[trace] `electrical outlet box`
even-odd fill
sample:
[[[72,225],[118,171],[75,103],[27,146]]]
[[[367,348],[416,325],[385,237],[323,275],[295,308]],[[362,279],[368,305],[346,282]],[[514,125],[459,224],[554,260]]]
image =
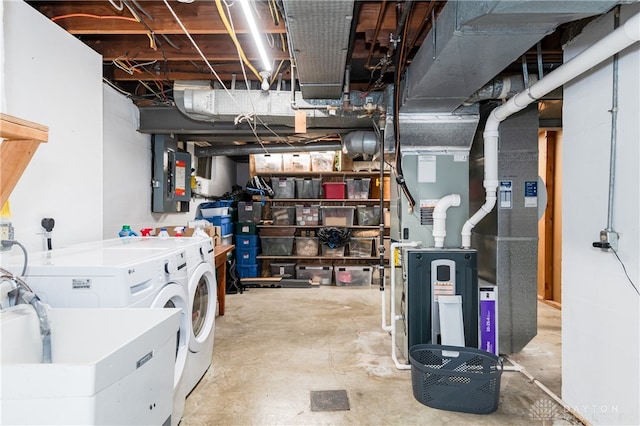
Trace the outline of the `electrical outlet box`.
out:
[[[4,222],[0,223],[0,240],[13,240],[14,238],[14,229],[11,223],[9,222]],[[0,246],[0,250],[6,250],[10,249],[10,247],[6,247]]]
[[[618,240],[619,238],[618,233],[611,231],[603,230],[601,231],[600,232],[600,242],[603,243],[608,243],[611,248],[615,251],[617,251],[618,247]]]

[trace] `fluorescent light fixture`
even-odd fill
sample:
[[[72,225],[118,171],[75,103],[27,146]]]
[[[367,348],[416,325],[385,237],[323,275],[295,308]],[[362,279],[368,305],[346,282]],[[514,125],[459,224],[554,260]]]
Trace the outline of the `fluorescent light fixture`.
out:
[[[267,71],[271,71],[271,63],[268,58],[263,44],[261,35],[259,32],[250,7],[249,0],[239,0],[247,22],[251,31],[255,43],[258,49],[260,57],[263,63],[264,69]]]

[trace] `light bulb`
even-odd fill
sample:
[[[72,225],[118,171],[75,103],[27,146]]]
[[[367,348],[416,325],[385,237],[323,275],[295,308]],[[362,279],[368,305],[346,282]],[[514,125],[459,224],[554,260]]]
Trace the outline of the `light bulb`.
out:
[[[268,71],[262,71],[258,74],[262,77],[261,88],[265,92],[269,90],[270,85],[269,78],[271,77],[271,73]]]

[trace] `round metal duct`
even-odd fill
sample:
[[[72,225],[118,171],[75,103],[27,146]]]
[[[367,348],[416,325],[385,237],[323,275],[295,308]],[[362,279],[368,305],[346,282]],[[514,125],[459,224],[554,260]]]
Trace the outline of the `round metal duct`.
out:
[[[342,142],[342,151],[349,156],[354,156],[358,154],[375,155],[378,151],[378,144],[376,134],[372,131],[354,131],[341,136]]]

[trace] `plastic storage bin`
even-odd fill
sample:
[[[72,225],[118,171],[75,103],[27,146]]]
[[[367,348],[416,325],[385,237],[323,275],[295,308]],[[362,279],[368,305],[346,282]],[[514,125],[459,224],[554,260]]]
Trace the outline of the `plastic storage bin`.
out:
[[[321,248],[321,254],[322,256],[335,257],[343,257],[344,255],[345,247],[341,247],[331,248],[328,246],[322,243]]]
[[[346,182],[323,182],[324,196],[325,199],[345,199],[345,190]]]
[[[322,222],[323,226],[349,227],[353,226],[354,211],[356,207],[352,206],[321,206]]]
[[[334,268],[336,286],[370,286],[372,279],[372,267],[368,266],[340,266],[336,265]]]
[[[236,247],[235,252],[236,250],[236,258],[237,264],[244,265],[253,265],[258,263],[257,257],[260,248],[258,247],[242,248]]]
[[[260,277],[260,263],[256,264],[248,265],[240,264],[236,264],[235,266],[237,274],[239,278],[251,278]]]
[[[272,215],[273,225],[294,225],[296,216],[296,210],[295,206],[272,206]]]
[[[275,194],[274,198],[287,199],[291,199],[295,197],[295,178],[291,177],[282,178],[272,177],[271,180],[271,186]]]
[[[336,151],[322,151],[318,152],[310,152],[311,166],[311,171],[318,172],[329,172],[334,170]]]
[[[283,169],[283,161],[282,154],[255,154],[253,155],[256,173],[260,173],[281,172]]]
[[[231,221],[231,215],[227,215],[223,216],[203,217],[210,222],[215,226],[219,226],[221,229],[221,235],[225,235],[233,233],[233,225]]]
[[[363,226],[376,226],[380,224],[380,205],[373,205],[371,206],[357,206],[357,221],[358,225]]]
[[[373,237],[357,238],[352,237],[349,242],[349,256],[356,257],[372,257]]]
[[[311,171],[311,161],[309,153],[288,153],[286,154],[282,154],[283,160],[283,171],[288,172],[307,172]]]
[[[286,278],[293,278],[295,274],[296,270],[296,263],[270,263],[270,270],[271,276],[276,277],[278,276]]]
[[[256,235],[257,233],[257,228],[256,223],[252,222],[238,222],[235,227],[236,231],[236,234],[241,235]]]
[[[229,234],[224,236],[223,237],[222,235],[220,244],[223,245],[232,245],[233,243],[233,238],[234,234]]]
[[[307,279],[311,280],[314,284],[318,283],[322,285],[332,285],[333,269],[331,266],[313,265],[299,265],[295,267],[296,271],[296,279]]]
[[[207,207],[202,205],[204,204],[202,204],[198,207],[200,207],[200,215],[203,216],[207,217],[220,216],[229,215],[229,207]]]
[[[303,179],[305,178],[295,178],[296,190],[296,197],[300,199],[317,199],[320,195],[320,191],[321,179],[319,178]]]
[[[236,248],[254,248],[259,247],[259,235],[237,235],[236,238]]]
[[[433,408],[467,413],[486,414],[493,412],[498,408],[500,386],[502,370],[502,359],[492,354],[475,348],[422,344],[411,346],[409,353],[411,369],[413,396],[422,404]]]
[[[347,199],[369,199],[369,194],[371,178],[360,178],[358,179],[346,179]]]
[[[239,222],[251,222],[260,223],[262,216],[262,204],[259,202],[251,202],[240,201],[238,204],[238,210],[237,210]]]
[[[317,256],[318,252],[319,244],[319,238],[315,237],[295,237],[296,247],[296,255],[301,256]]]
[[[296,225],[305,226],[315,226],[319,224],[319,213],[320,209],[318,205],[307,206],[303,205],[296,205]]]
[[[377,199],[380,198],[380,177],[374,178],[370,188],[371,192],[371,198]],[[389,200],[391,197],[391,183],[390,176],[384,176],[384,184],[382,198],[385,200]]]
[[[260,243],[261,241],[262,255],[271,256],[288,256],[292,255],[293,247],[294,237],[289,237],[261,236]]]

